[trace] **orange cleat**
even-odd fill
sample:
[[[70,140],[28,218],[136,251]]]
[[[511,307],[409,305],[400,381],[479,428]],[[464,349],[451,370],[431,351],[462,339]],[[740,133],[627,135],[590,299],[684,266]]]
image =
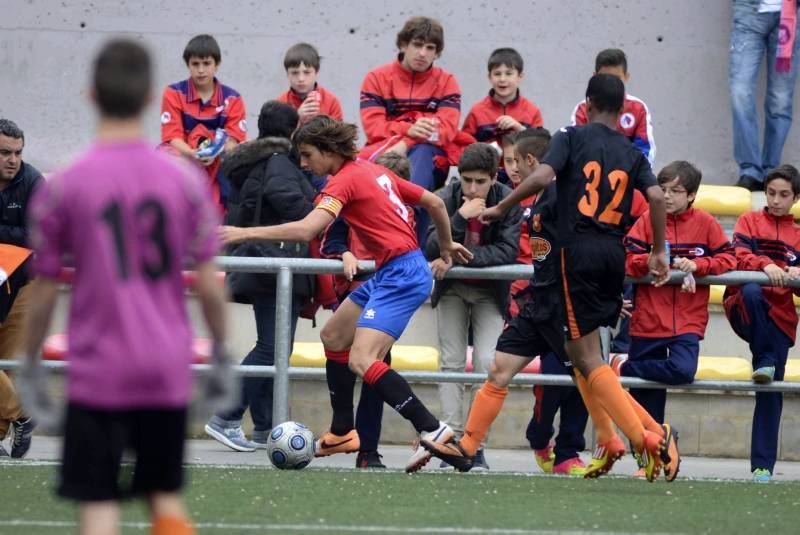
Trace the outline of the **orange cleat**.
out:
[[[662,455],[665,453],[666,447],[664,439],[655,433],[649,431],[645,431],[644,447],[638,452],[641,459],[640,467],[644,469],[646,479],[650,482],[654,482],[660,472],[662,464]]]
[[[315,443],[315,457],[323,457],[339,453],[351,453],[358,452],[360,447],[360,440],[357,430],[353,429],[343,436],[335,435],[329,431],[325,432]]]
[[[625,445],[616,434],[611,439],[604,443],[600,443],[596,447],[589,465],[586,469],[584,476],[586,478],[596,478],[609,472],[616,461],[620,459],[624,454],[626,450]]]
[[[679,471],[680,463],[680,454],[677,446],[678,438],[678,432],[668,422],[662,425],[665,435],[664,441],[665,447],[661,457],[665,479],[668,483],[674,481]]]

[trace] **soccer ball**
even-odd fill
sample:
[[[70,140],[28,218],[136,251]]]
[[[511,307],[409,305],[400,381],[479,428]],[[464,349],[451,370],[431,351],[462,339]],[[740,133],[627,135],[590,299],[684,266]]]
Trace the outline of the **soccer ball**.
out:
[[[267,454],[272,464],[279,469],[301,469],[308,465],[314,457],[315,449],[315,443],[313,433],[303,424],[291,421],[287,421],[273,428],[267,442]]]

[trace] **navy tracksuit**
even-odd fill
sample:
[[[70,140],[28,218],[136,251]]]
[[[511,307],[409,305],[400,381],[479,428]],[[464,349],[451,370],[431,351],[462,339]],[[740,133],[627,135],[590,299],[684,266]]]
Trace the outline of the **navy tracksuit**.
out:
[[[752,354],[752,365],[754,370],[764,366],[775,366],[774,380],[783,381],[789,349],[793,343],[768,315],[770,306],[760,285],[750,282],[741,287],[734,305],[728,310],[728,318],[736,334],[749,343]],[[752,425],[751,470],[765,468],[773,472],[777,456],[779,429],[783,403],[783,394],[779,392],[756,392],[755,397],[755,406]]]
[[[557,410],[561,409],[560,416],[559,433],[555,440],[554,452],[556,465],[566,460],[579,456],[579,452],[585,449],[584,433],[588,417],[588,413],[578,390],[575,386],[551,386],[535,385],[533,389],[535,398],[534,412],[525,433],[532,449],[545,449],[554,433],[553,423]],[[553,352],[541,358],[541,373],[552,375],[570,375],[571,373],[559,360]]]

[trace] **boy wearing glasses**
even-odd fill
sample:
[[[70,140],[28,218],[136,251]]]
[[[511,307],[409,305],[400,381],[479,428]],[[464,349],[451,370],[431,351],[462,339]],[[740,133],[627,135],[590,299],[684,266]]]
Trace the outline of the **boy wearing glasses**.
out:
[[[708,319],[709,286],[694,285],[694,277],[720,274],[736,268],[736,261],[732,246],[716,219],[706,212],[692,207],[702,178],[701,171],[687,161],[674,161],[663,168],[656,178],[664,193],[667,216],[666,239],[671,246],[667,249],[671,268],[683,271],[687,275],[683,285],[666,285],[657,287],[645,284],[635,285],[635,304],[630,325],[631,341],[629,358],[619,355],[612,360],[612,367],[621,375],[641,378],[673,385],[693,382],[698,362],[699,342],[704,335]],[[630,277],[643,277],[649,272],[647,262],[654,236],[649,217],[643,216],[638,219],[623,242],[626,247],[626,272]],[[665,389],[630,389],[631,394],[659,423],[663,423],[666,395]]]

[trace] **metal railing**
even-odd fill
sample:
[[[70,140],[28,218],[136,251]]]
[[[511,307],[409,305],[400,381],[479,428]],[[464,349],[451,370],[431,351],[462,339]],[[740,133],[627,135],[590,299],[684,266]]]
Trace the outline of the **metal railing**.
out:
[[[326,370],[315,368],[290,368],[289,363],[292,343],[291,326],[292,275],[297,274],[342,274],[342,263],[337,260],[294,258],[248,258],[223,256],[216,259],[222,270],[228,272],[277,273],[275,345],[275,366],[238,366],[237,371],[241,376],[274,377],[273,404],[273,421],[280,422],[289,418],[289,379],[324,379]],[[690,384],[670,385],[629,377],[621,377],[620,381],[625,387],[712,391],[744,391],[800,393],[800,382],[779,381],[769,384],[757,384],[746,381],[724,381],[698,380]],[[483,268],[454,267],[446,273],[446,278],[458,278],[497,280],[529,279],[533,273],[533,266],[516,264]],[[400,373],[411,383],[483,383],[488,375],[478,373],[406,371]],[[769,278],[763,272],[734,271],[723,274],[696,278],[697,284],[704,285],[718,284],[735,286],[751,282],[770,286]],[[549,375],[520,373],[512,380],[512,384],[525,385],[569,386],[574,383],[569,375]],[[679,284],[685,274],[672,270],[669,284]],[[0,369],[14,369],[20,367],[18,362],[0,360]],[[63,362],[45,362],[49,369],[64,369],[68,364]],[[207,373],[211,367],[206,364],[197,364],[192,367],[196,373]],[[359,262],[364,271],[375,271],[374,262]],[[626,281],[639,284],[652,282],[650,276]],[[800,280],[789,282],[790,287],[800,288]]]

